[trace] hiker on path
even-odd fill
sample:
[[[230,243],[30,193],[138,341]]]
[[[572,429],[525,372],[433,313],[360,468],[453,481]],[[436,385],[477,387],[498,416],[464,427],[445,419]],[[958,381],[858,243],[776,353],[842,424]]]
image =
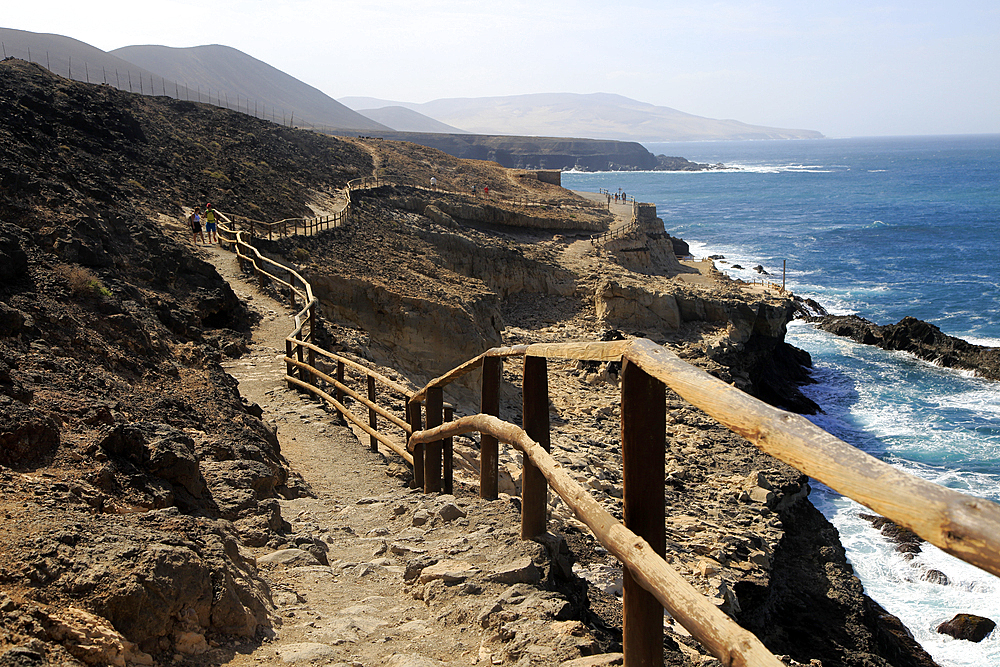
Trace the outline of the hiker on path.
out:
[[[200,215],[199,208],[196,207],[188,220],[193,234],[193,242],[197,244],[199,236],[201,239],[202,244],[204,244],[205,240],[203,232],[202,220]]]
[[[211,203],[206,204],[205,225],[205,230],[209,238],[208,243],[213,244],[217,242],[217,236],[216,232],[217,228],[216,213]]]
[[[432,176],[430,180],[430,185],[431,183],[432,190],[436,191],[437,181],[436,177]]]

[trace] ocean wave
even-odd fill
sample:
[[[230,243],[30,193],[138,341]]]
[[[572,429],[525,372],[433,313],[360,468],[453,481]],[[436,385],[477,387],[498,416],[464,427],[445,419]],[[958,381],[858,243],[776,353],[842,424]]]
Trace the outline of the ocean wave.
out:
[[[1000,338],[969,336],[961,336],[960,338],[971,344],[986,347],[1000,347]]]
[[[759,173],[763,174],[786,173],[832,173],[837,170],[821,165],[787,164],[765,164],[733,163],[728,166],[732,166],[737,173]]]

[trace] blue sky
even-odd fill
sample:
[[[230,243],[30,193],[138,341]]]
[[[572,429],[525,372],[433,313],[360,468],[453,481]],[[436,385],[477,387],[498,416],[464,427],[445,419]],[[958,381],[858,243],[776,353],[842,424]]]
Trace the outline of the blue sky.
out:
[[[218,43],[242,50],[336,97],[363,96],[418,103],[445,97],[474,97],[545,92],[614,93],[698,115],[779,127],[814,129],[834,137],[882,135],[1000,133],[1000,3],[993,1],[750,2],[690,0],[595,2],[464,1],[292,0],[165,0],[146,4],[95,0],[89,3],[56,1],[7,3],[0,21],[2,27],[66,35],[106,50],[139,43],[181,47]]]

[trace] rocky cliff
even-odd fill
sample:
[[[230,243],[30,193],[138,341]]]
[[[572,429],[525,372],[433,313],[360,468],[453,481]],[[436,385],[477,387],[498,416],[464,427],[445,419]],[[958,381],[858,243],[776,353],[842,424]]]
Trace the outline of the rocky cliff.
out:
[[[634,171],[639,170],[698,171],[721,168],[721,165],[711,165],[692,162],[682,157],[655,156],[638,142],[596,139],[499,135],[430,133],[382,131],[376,135],[387,140],[408,142],[436,149],[458,158],[492,161],[506,168],[594,171]],[[337,131],[338,136],[360,136],[363,132]]]

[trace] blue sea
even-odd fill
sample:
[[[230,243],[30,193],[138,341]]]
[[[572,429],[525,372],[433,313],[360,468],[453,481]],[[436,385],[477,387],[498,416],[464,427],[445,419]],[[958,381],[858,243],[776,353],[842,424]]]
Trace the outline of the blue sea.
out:
[[[724,255],[717,267],[736,278],[760,278],[750,268],[760,264],[780,283],[784,264],[786,285],[799,296],[813,298],[835,314],[854,313],[880,324],[894,323],[908,315],[931,322],[948,334],[982,345],[1000,346],[1000,135],[981,136],[901,137],[786,141],[647,144],[651,152],[736,167],[731,170],[688,173],[651,172],[563,173],[563,187],[587,191],[620,188],[640,201],[655,203],[668,232],[687,240],[695,256]],[[827,334],[799,321],[789,325],[788,341],[812,354],[816,384],[804,389],[824,410],[811,420],[838,437],[906,471],[967,493],[1000,503],[1000,384]],[[925,649],[944,667],[983,667],[1000,665],[1000,628],[979,645],[935,633],[936,625],[964,611],[1000,621],[1000,580],[927,545],[915,559],[906,562],[883,537],[857,514],[865,508],[817,484],[811,499],[838,528],[853,565],[868,594],[901,619]],[[945,573],[949,585],[925,582],[921,575],[931,568]]]

